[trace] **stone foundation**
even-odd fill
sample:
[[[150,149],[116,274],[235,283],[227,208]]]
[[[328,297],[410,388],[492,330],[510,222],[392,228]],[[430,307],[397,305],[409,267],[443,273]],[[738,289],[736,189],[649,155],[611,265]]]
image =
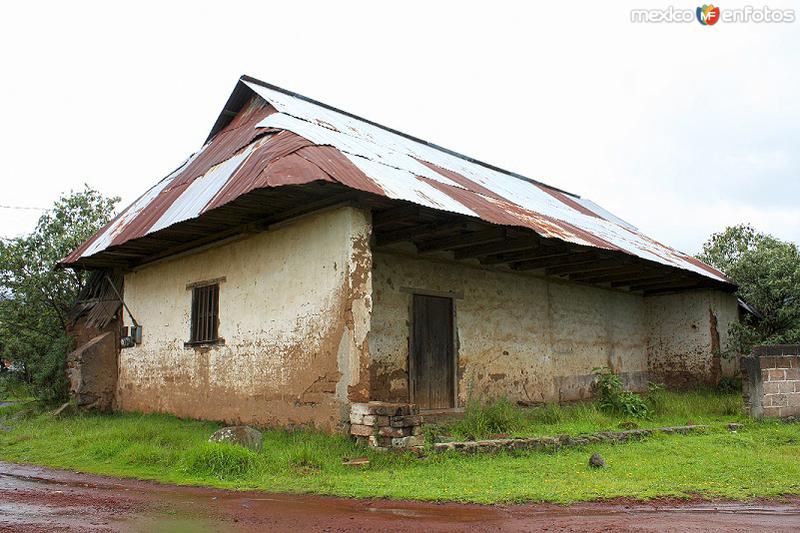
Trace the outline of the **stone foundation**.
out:
[[[787,418],[800,416],[800,345],[775,345],[771,346],[755,346],[750,356],[741,358],[741,365],[743,380],[743,391],[745,403],[751,415],[758,418],[765,417]]]
[[[494,453],[506,450],[548,450],[553,451],[568,447],[574,447],[607,442],[620,443],[646,438],[658,434],[680,434],[684,435],[709,429],[704,425],[686,425],[688,426],[665,427],[649,429],[637,429],[622,431],[606,431],[588,435],[572,436],[566,434],[552,437],[538,437],[499,439],[472,441],[434,443],[434,451],[439,453],[451,450],[466,453],[474,453],[479,452]],[[729,431],[739,430],[740,424],[728,424]]]
[[[374,447],[381,448],[408,448],[422,445],[425,441],[421,431],[423,420],[416,405],[403,403],[369,402],[351,404],[350,417],[350,434]]]

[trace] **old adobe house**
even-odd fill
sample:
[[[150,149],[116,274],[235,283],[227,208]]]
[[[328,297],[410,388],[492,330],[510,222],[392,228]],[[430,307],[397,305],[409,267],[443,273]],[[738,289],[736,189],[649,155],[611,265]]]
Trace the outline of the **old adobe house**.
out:
[[[654,240],[587,199],[477,161],[253,79],[241,77],[203,147],[65,259],[62,266],[95,270],[94,282],[75,315],[87,317],[94,302],[109,302],[118,291],[126,306],[79,326],[79,341],[95,344],[72,364],[74,390],[101,380],[105,399],[87,393],[91,400],[122,410],[170,412],[182,416],[271,425],[311,425],[332,430],[346,419],[349,402],[379,400],[417,403],[423,409],[454,409],[474,398],[484,401],[500,397],[531,403],[582,399],[590,395],[594,367],[611,366],[633,389],[645,389],[648,380],[677,385],[714,382],[734,368],[719,356],[730,322],[738,319],[734,285],[720,272]],[[102,367],[103,376],[80,377],[80,364]],[[121,340],[129,346],[120,349],[117,317],[127,328]]]

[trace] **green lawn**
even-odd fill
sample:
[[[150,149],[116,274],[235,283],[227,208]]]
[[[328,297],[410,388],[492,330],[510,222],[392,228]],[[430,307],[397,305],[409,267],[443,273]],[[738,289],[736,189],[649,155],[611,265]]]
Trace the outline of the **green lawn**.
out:
[[[264,451],[257,453],[233,446],[207,443],[207,437],[220,426],[214,423],[182,420],[166,415],[78,415],[57,419],[45,414],[5,422],[14,429],[0,433],[0,460],[39,464],[101,474],[158,480],[164,482],[283,492],[304,492],[355,497],[377,497],[474,502],[544,501],[565,502],[623,496],[645,499],[660,496],[690,496],[741,498],[800,494],[800,425],[749,421],[738,413],[736,396],[709,393],[663,394],[662,403],[649,420],[636,422],[642,427],[692,422],[713,424],[712,430],[687,436],[661,435],[628,444],[603,444],[551,452],[534,451],[488,455],[431,454],[424,460],[405,454],[373,452],[358,446],[342,436],[330,436],[308,431],[287,432],[276,430],[264,432]],[[615,429],[624,418],[602,414],[592,403],[566,407],[525,410],[515,414],[513,434],[554,434]],[[596,450],[605,458],[609,468],[595,470],[587,467],[588,456]],[[372,460],[363,467],[342,466],[342,460],[366,455]],[[723,423],[734,420],[744,421],[744,428],[730,433]],[[458,434],[459,428],[436,428],[437,432]],[[0,420],[14,409],[0,409]]]

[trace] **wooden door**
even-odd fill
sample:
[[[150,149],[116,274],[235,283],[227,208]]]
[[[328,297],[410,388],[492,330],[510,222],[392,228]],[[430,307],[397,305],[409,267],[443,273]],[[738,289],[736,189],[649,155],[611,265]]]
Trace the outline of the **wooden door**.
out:
[[[438,409],[454,407],[455,385],[453,302],[452,298],[414,294],[412,306],[412,328],[411,351],[409,361],[409,371],[412,401],[418,404],[421,409]]]

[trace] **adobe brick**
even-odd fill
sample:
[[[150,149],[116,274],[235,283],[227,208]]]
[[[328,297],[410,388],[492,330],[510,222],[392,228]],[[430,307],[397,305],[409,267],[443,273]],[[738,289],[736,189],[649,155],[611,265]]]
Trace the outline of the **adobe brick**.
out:
[[[783,369],[772,369],[768,371],[768,381],[783,381],[786,379],[785,370]]]
[[[411,432],[410,428],[399,428],[385,427],[381,427],[378,432],[379,435],[386,437],[393,437],[393,438],[409,436]]]
[[[372,436],[375,430],[373,426],[357,424],[353,424],[350,428],[350,434],[357,436]]]

